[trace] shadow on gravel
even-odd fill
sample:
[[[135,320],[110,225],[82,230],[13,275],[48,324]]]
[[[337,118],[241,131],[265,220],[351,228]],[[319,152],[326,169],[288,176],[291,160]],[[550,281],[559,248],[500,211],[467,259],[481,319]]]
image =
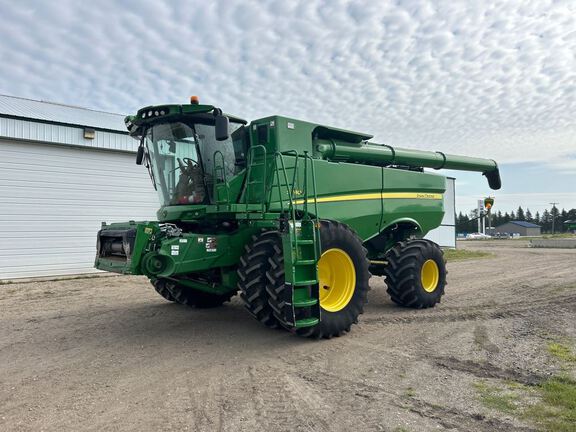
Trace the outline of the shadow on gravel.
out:
[[[251,317],[240,304],[235,301],[218,308],[210,309],[198,309],[175,304],[154,301],[143,304],[108,307],[104,306],[94,307],[81,314],[52,316],[29,324],[42,330],[32,335],[29,328],[18,333],[19,337],[38,339],[42,338],[42,333],[59,333],[56,342],[60,349],[73,348],[81,344],[84,349],[103,350],[152,347],[164,351],[170,351],[180,347],[204,347],[208,345],[222,345],[229,352],[252,350],[261,351],[312,343],[312,341],[294,336],[284,330],[266,328]]]

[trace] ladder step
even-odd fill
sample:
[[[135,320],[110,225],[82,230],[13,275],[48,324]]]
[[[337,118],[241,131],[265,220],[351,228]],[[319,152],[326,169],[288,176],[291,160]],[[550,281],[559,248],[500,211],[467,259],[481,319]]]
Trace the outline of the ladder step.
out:
[[[300,245],[307,245],[314,244],[314,240],[304,239],[297,239],[297,244]]]
[[[298,260],[292,264],[299,266],[308,265],[312,265],[316,264],[316,260],[312,259],[308,260]]]
[[[294,301],[293,306],[299,308],[303,307],[307,307],[315,305],[318,303],[318,300],[313,298],[305,298],[307,299],[297,300],[299,301]]]
[[[316,280],[302,280],[300,281],[296,281],[291,284],[294,286],[305,286],[314,285],[318,283],[318,281]]]
[[[309,327],[313,326],[319,323],[319,319],[317,318],[307,318],[299,320],[298,319],[295,323],[295,328]]]

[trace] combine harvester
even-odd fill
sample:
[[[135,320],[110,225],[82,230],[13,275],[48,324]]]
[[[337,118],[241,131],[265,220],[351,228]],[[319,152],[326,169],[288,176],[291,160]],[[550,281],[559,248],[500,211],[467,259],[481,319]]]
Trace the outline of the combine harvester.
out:
[[[385,276],[391,300],[404,307],[421,308],[433,307],[444,294],[446,271],[442,252],[437,244],[421,238],[442,222],[445,177],[427,172],[423,168],[481,171],[493,190],[501,187],[498,165],[492,160],[391,147],[367,142],[373,136],[278,116],[267,117],[250,122],[225,114],[213,105],[201,105],[194,96],[190,104],[150,106],[125,119],[130,135],[140,140],[136,163],[146,165],[161,202],[156,221],[104,224],[98,234],[96,268],[107,271],[148,277],[158,293],[169,301],[202,308],[220,306],[239,291],[248,311],[267,328],[283,327],[304,337],[328,338],[348,332],[366,305],[370,275]]]

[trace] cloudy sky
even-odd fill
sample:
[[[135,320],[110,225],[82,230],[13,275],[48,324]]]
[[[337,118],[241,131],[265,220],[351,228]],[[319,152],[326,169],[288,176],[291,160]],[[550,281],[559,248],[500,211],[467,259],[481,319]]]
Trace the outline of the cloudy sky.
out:
[[[0,0],[0,93],[69,104],[120,113],[132,113],[142,106],[169,102],[186,103],[190,94],[250,120],[274,113],[374,134],[375,141],[395,145],[493,158],[501,164],[504,188],[495,193],[497,209],[508,210],[521,206],[542,211],[552,201],[560,202],[560,207],[576,208],[576,0],[443,1],[405,0],[389,1],[254,1],[90,1],[52,1]],[[474,207],[477,199],[491,192],[480,174],[452,173],[457,175],[457,206],[463,211]]]

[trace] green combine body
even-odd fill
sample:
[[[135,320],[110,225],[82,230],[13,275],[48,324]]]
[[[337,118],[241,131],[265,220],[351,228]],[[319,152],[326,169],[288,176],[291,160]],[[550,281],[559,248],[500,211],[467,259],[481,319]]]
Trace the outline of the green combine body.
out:
[[[104,224],[99,232],[95,265],[98,269],[125,274],[148,276],[156,290],[167,300],[198,307],[217,307],[240,291],[248,311],[269,328],[281,326],[303,336],[330,337],[347,332],[363,311],[370,275],[385,276],[392,300],[400,305],[420,308],[434,306],[444,293],[445,267],[440,248],[421,237],[440,225],[444,212],[445,176],[424,172],[424,168],[482,171],[493,189],[501,188],[497,164],[491,160],[450,155],[444,153],[395,148],[368,142],[372,136],[278,116],[268,117],[250,122],[224,114],[212,105],[189,104],[145,107],[125,120],[131,136],[141,140],[136,163],[146,165],[162,203],[155,221]]]

